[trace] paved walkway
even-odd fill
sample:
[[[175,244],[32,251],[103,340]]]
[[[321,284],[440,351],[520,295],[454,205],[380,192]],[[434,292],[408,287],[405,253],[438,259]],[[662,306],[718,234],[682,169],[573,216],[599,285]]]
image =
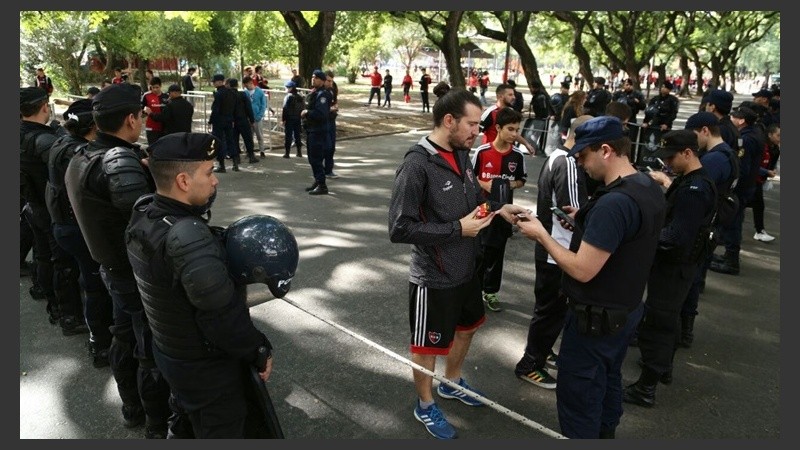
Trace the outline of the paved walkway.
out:
[[[290,294],[282,300],[272,298],[265,286],[250,286],[249,301],[254,322],[269,336],[275,348],[275,368],[268,386],[287,439],[432,439],[411,414],[415,397],[408,357],[407,278],[410,247],[388,242],[387,211],[395,170],[405,152],[424,132],[410,133],[341,141],[336,152],[336,170],[342,177],[329,182],[331,196],[308,196],[302,189],[312,182],[306,159],[281,159],[282,150],[271,152],[258,165],[243,164],[243,172],[222,174],[212,224],[224,226],[247,214],[271,214],[292,228],[300,247],[300,264]],[[779,437],[780,359],[780,182],[766,194],[766,225],[777,241],[767,244],[753,240],[752,214],[748,209],[744,227],[741,276],[710,273],[696,324],[696,345],[676,354],[674,384],[658,387],[657,406],[650,410],[626,405],[618,438],[705,438],[758,439]],[[508,243],[501,298],[505,311],[489,314],[485,326],[478,332],[464,367],[464,376],[493,402],[493,407],[471,408],[454,401],[439,400],[444,412],[465,439],[534,439],[551,437],[559,432],[554,393],[515,379],[513,369],[525,346],[526,332],[533,306],[533,242],[516,235]],[[119,412],[121,404],[108,368],[94,369],[83,347],[86,336],[65,337],[47,322],[43,304],[28,297],[29,278],[20,278],[20,438],[138,439],[144,431],[124,429]],[[535,178],[545,158],[529,157],[528,171],[532,181],[515,196],[518,204],[534,208],[536,196]],[[631,349],[622,371],[627,382],[638,376],[638,349]]]

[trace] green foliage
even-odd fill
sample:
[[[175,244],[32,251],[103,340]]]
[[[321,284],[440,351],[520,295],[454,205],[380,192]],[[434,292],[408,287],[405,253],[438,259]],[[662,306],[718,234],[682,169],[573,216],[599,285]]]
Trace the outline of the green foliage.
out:
[[[297,45],[293,36],[281,15],[276,11],[255,11],[240,13],[242,27],[240,36],[243,55],[246,64],[265,64],[271,62],[278,62],[293,66],[297,59]]]

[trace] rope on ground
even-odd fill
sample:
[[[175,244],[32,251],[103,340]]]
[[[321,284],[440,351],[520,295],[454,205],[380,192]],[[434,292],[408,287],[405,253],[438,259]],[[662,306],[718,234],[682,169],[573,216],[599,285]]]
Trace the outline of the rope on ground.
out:
[[[494,401],[472,391],[464,388],[444,377],[439,375],[376,343],[338,324],[307,310],[285,296],[282,300],[300,310],[368,345],[374,348],[398,361],[430,376],[452,388],[456,389],[477,400],[495,410],[513,419],[522,424],[535,429],[550,437],[558,439],[568,439],[559,433],[548,428]]]

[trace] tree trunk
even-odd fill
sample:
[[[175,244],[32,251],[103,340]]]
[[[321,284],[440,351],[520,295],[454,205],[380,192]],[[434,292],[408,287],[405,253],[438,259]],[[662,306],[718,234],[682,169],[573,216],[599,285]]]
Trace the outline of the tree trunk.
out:
[[[438,44],[444,56],[448,72],[449,84],[453,87],[466,88],[465,78],[460,74],[462,73],[460,61],[461,57],[461,52],[458,40],[458,30],[464,11],[451,11],[446,19],[442,39]],[[440,75],[440,81],[444,78]]]
[[[298,74],[306,80],[306,87],[310,87],[310,78],[314,70],[321,69],[326,50],[333,33],[337,11],[320,11],[317,21],[312,28],[301,11],[280,11],[283,17],[298,43]]]
[[[684,54],[682,54],[679,59],[679,63],[683,79],[684,80],[679,93],[679,96],[684,96],[691,97],[689,85],[689,81],[692,73],[689,64],[688,57]]]

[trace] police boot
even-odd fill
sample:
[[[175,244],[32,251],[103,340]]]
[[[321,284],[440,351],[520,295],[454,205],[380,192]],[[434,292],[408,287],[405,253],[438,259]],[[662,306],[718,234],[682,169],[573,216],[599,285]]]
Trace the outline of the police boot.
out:
[[[667,385],[671,384],[673,381],[673,370],[671,364],[669,369],[660,376],[659,381],[661,383]],[[645,365],[642,359],[640,357],[637,362],[640,368],[644,369]]]
[[[89,333],[89,329],[82,316],[66,315],[62,315],[59,319],[59,324],[62,330],[62,335],[67,336]]]
[[[726,252],[723,263],[715,263],[713,260],[710,265],[709,270],[719,273],[734,275],[738,275],[740,271],[739,262],[739,257],[738,253],[730,252]]]
[[[327,186],[323,183],[319,183],[313,190],[309,191],[310,196],[311,195],[325,195],[329,193]]]
[[[288,147],[285,148],[285,154],[284,152],[283,158],[290,158],[290,148]]]
[[[306,188],[305,189],[306,192],[310,192],[317,188],[318,187],[318,183],[315,181],[312,185]]]
[[[296,156],[299,157],[303,157],[301,150],[301,146],[300,148],[298,145],[297,150]]]
[[[681,347],[687,348],[691,348],[693,341],[693,328],[695,317],[694,315],[688,315],[686,316],[681,316],[681,334],[679,343]]]
[[[237,172],[239,172],[240,155],[239,154],[235,154],[233,158],[233,164],[232,171]]]
[[[224,162],[224,158],[221,163],[220,161],[217,166],[213,169],[213,172],[220,173],[226,173],[225,163]]]
[[[642,370],[639,380],[635,383],[630,385],[623,390],[623,402],[630,403],[649,408],[654,406],[655,402],[655,394],[660,375],[653,370],[645,366]]]

